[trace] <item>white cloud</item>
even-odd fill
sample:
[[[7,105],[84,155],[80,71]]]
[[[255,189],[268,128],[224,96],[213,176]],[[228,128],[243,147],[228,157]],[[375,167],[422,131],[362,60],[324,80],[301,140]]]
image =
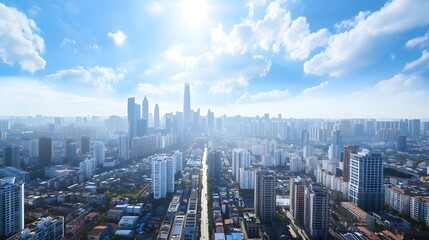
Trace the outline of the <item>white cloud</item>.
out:
[[[288,90],[280,91],[282,90],[271,90],[273,91],[264,92],[260,92],[256,94],[251,94],[247,92],[237,99],[235,103],[237,104],[248,103],[272,102],[286,100],[289,96],[290,98],[290,94]]]
[[[46,68],[45,67],[46,62],[40,55],[44,53],[45,47],[43,38],[38,34],[39,30],[33,20],[29,19],[21,12],[14,8],[8,7],[1,3],[0,4],[0,33],[1,37],[0,46],[0,58],[4,64],[13,65],[16,61],[20,65],[21,69],[33,73],[38,70]]]
[[[411,39],[406,43],[406,47],[411,48],[418,46],[425,47],[429,45],[429,30],[425,35]]]
[[[323,82],[318,85],[312,87],[306,88],[300,93],[303,95],[307,95],[316,91],[322,90],[322,89],[326,88],[326,87],[329,83],[329,81],[325,81]]]
[[[422,53],[421,57],[414,61],[407,63],[404,67],[404,71],[406,71],[414,68],[422,64],[427,63],[429,62],[429,52],[426,50],[425,49]]]
[[[124,44],[127,37],[121,30],[118,30],[114,33],[110,32],[106,35],[114,41],[115,45],[120,46],[122,46]]]
[[[62,42],[61,41],[61,46],[64,46],[68,44],[76,45],[76,41],[72,39],[64,38]]]
[[[51,116],[81,116],[90,115],[107,116],[115,114],[123,116],[125,114],[125,99],[119,101],[115,101],[111,99],[107,99],[91,97],[87,97],[63,92],[51,85],[33,79],[2,77],[0,79],[0,109],[2,109],[2,115],[18,115],[27,116],[39,114]]]
[[[148,3],[147,8],[148,13],[153,16],[156,16],[160,14],[165,11],[164,7],[162,7],[160,3],[156,1],[152,1]]]
[[[161,66],[155,64],[151,64],[144,72],[145,75],[148,76],[153,75],[153,74],[158,72],[162,69]]]
[[[56,73],[45,76],[46,79],[60,80],[65,81],[71,81],[82,82],[87,84],[91,84],[99,89],[103,91],[107,91],[112,92],[114,84],[125,77],[126,71],[124,68],[113,69],[108,67],[98,66],[92,68],[86,69],[80,66],[77,66],[71,69],[58,70]]]
[[[349,30],[355,27],[357,23],[358,23],[364,20],[369,16],[370,12],[371,11],[361,11],[353,18],[344,20],[339,23],[335,24],[335,27],[338,32],[345,31]]]
[[[97,44],[90,44],[86,45],[86,48],[91,50],[95,50],[100,49],[100,46]]]
[[[377,56],[381,52],[385,42],[390,40],[391,36],[417,27],[426,26],[429,22],[427,15],[429,8],[429,1],[421,0],[393,0],[377,11],[360,20],[351,30],[333,35],[330,39],[328,45],[324,51],[314,56],[309,60],[304,63],[304,72],[308,74],[314,74],[319,75],[328,74],[331,76],[341,76],[347,73],[367,65],[376,60]]]
[[[283,51],[287,57],[293,60],[302,60],[307,58],[313,50],[326,45],[330,34],[327,29],[321,29],[316,32],[310,32],[310,28],[306,18],[301,16],[292,20],[290,12],[281,7],[283,0],[279,0],[270,3],[266,9],[266,13],[263,19],[257,20],[250,18],[242,19],[239,23],[234,25],[229,33],[225,32],[221,23],[211,31],[212,47],[215,53],[219,53],[223,51],[233,54],[240,53],[240,54],[259,49],[266,51],[271,51],[278,52]],[[249,14],[252,18],[252,9],[255,3],[251,2],[249,6]]]

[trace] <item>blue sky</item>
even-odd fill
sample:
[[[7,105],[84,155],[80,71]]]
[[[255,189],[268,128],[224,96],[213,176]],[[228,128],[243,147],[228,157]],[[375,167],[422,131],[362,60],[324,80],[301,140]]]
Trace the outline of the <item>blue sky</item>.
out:
[[[256,116],[266,113],[288,117],[317,117],[340,118],[370,117],[381,118],[429,118],[429,86],[428,82],[429,54],[429,0],[357,1],[328,0],[324,1],[270,1],[258,0],[248,1],[206,0],[142,1],[48,1],[22,1],[0,1],[0,115],[33,115],[37,114],[70,116],[77,115],[126,115],[126,98],[134,96],[139,103],[146,94],[151,110],[157,102],[162,113],[180,111],[182,106],[184,82],[189,82],[191,87],[191,107],[206,112],[209,108],[217,114]]]

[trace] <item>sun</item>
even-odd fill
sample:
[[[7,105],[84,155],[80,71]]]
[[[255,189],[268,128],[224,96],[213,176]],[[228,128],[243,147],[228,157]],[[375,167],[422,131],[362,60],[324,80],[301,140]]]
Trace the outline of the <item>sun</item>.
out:
[[[184,21],[191,26],[201,26],[208,18],[208,8],[209,8],[208,4],[206,0],[183,0],[180,5],[180,6]]]

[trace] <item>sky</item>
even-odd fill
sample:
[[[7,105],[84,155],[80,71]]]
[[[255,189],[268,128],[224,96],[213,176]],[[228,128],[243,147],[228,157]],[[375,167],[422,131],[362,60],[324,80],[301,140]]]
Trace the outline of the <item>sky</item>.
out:
[[[0,1],[0,115],[97,116],[126,115],[127,97],[135,97],[138,104],[147,95],[150,112],[158,102],[161,114],[182,110],[184,83],[190,83],[192,110],[200,109],[203,115],[210,109],[217,117],[223,114],[249,116],[268,114],[292,118],[429,118],[429,0],[357,1],[329,0],[322,1],[288,0],[269,1],[261,0],[240,1],[220,0],[175,0],[149,1],[129,0],[125,1],[103,0],[86,1],[14,0]]]

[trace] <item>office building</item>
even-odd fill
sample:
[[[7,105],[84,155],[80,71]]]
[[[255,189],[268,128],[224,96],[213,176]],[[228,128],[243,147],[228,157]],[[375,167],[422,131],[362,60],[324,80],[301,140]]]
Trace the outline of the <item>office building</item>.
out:
[[[209,177],[212,178],[217,178],[220,174],[222,170],[222,166],[221,151],[217,150],[219,151],[210,150],[208,154],[208,169]]]
[[[129,143],[128,136],[121,136],[117,139],[119,140],[118,149],[118,156],[121,161],[128,161],[129,159],[129,146],[128,141]]]
[[[146,135],[147,133],[147,119],[137,119],[137,123],[136,121],[137,127],[137,135],[138,137],[142,137]]]
[[[274,218],[275,214],[276,200],[276,179],[275,175],[270,173],[266,171],[258,171],[256,174],[255,184],[254,199],[255,213],[257,218],[259,218],[262,223],[271,223]]]
[[[24,183],[18,183],[14,177],[10,178],[4,178],[0,179],[0,239],[5,239],[21,231],[24,227]]]
[[[14,177],[16,181],[28,183],[30,180],[30,173],[26,171],[13,167],[2,167],[4,168],[0,168],[0,178],[7,178]]]
[[[372,212],[383,211],[384,207],[384,200],[385,196],[383,184],[384,177],[383,168],[383,161],[386,159],[379,152],[363,149],[357,153],[351,153],[350,164],[350,172],[349,195],[348,193],[349,201],[351,202],[360,208],[368,212]]]
[[[175,159],[171,157],[164,155],[160,155],[152,158],[151,174],[152,178],[152,190],[154,197],[154,199],[158,199],[167,197],[167,193],[174,192],[174,187],[175,165]]]
[[[12,167],[19,168],[21,167],[20,148],[15,146],[13,147],[5,147],[3,152],[4,154],[3,162],[4,166],[8,166]]]
[[[327,189],[321,185],[316,183],[310,183],[310,185],[305,188],[304,196],[304,203],[305,207],[304,214],[304,225],[306,230],[310,233],[311,237],[316,238],[321,238],[325,239],[328,235],[329,227],[329,199],[330,201],[329,193]]]
[[[343,179],[345,182],[349,182],[350,178],[350,158],[352,153],[355,154],[358,152],[359,148],[357,145],[346,145],[344,146],[343,157]]]
[[[304,171],[302,159],[300,156],[294,155],[290,157],[290,172],[297,173],[303,172]]]
[[[154,113],[154,127],[155,129],[159,129],[160,127],[160,118],[159,107],[157,103],[155,104]]]
[[[51,164],[52,163],[53,155],[53,139],[50,137],[40,137],[39,140],[39,166],[43,168]]]

